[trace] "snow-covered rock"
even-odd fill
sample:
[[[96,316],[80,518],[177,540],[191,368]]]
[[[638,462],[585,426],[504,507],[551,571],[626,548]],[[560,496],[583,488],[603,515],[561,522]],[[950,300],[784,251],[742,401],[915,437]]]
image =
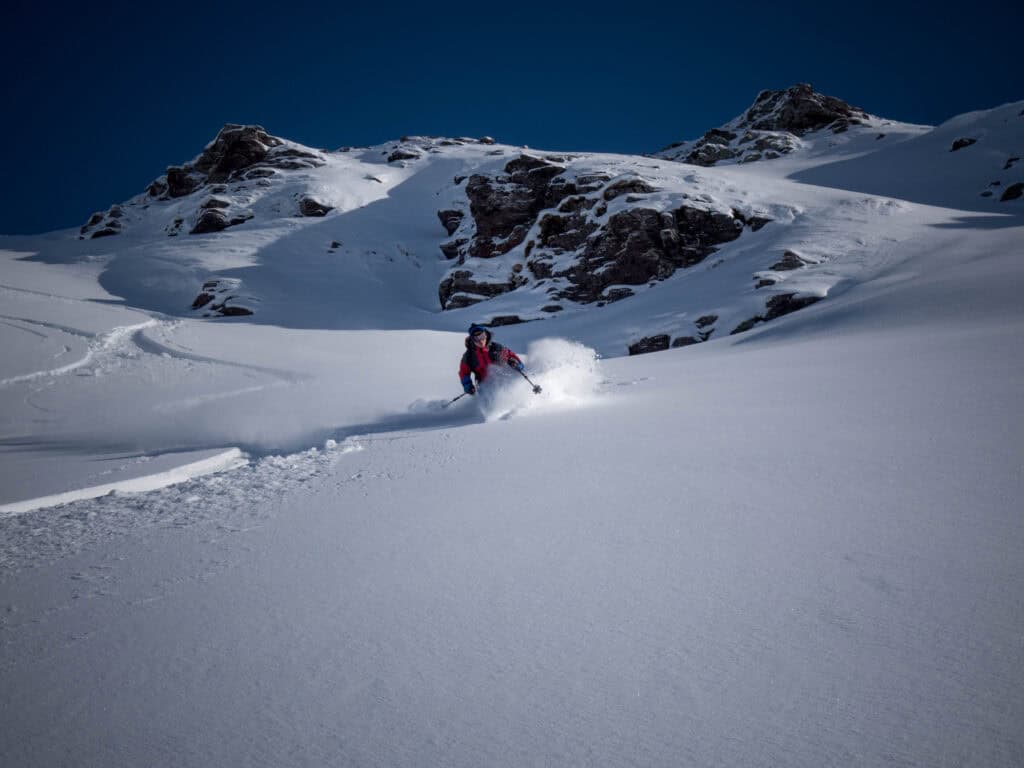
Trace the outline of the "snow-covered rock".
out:
[[[1020,208],[1022,133],[1019,104],[961,116],[935,129],[883,120],[803,84],[781,91],[763,91],[746,112],[700,139],[654,157],[527,150],[484,138],[408,136],[374,147],[316,150],[270,134],[263,127],[229,124],[191,161],[168,169],[144,193],[93,215],[78,233],[82,250],[104,255],[103,285],[136,305],[168,313],[216,317],[253,311],[255,321],[312,327],[392,327],[406,323],[393,307],[397,296],[411,312],[435,314],[439,325],[461,326],[473,321],[503,324],[568,318],[625,303],[631,310],[613,350],[620,355],[643,338],[668,334],[671,344],[697,342],[776,317],[780,300],[788,307],[808,305],[878,261],[874,254],[916,202],[1012,214]],[[194,309],[207,284],[231,287]],[[720,317],[714,326],[699,328],[691,318]]]
[[[703,166],[712,166],[717,164],[744,163],[777,158],[803,147],[800,137],[809,133],[826,130],[833,134],[845,133],[853,126],[874,126],[877,119],[837,98],[815,92],[810,84],[797,84],[784,91],[763,90],[745,113],[720,127],[711,129],[695,142],[677,142],[661,150],[657,156]]]

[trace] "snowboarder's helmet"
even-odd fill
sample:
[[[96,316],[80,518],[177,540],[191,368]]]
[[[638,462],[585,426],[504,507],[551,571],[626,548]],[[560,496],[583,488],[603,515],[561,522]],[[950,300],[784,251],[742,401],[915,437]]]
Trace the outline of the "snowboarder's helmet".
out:
[[[484,327],[478,324],[474,324],[469,327],[468,332],[470,336],[474,336],[478,334],[482,334],[489,335],[488,330]]]

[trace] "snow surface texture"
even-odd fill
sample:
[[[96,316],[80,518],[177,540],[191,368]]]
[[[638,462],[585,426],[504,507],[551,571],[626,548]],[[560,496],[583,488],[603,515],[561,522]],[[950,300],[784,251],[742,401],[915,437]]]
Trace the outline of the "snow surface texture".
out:
[[[990,214],[924,205],[877,189],[848,192],[835,172],[825,188],[784,179],[796,153],[768,163],[694,170],[716,194],[772,202],[779,227],[741,238],[697,266],[624,301],[551,319],[494,329],[496,338],[522,355],[539,395],[513,370],[499,370],[478,397],[459,399],[456,371],[472,309],[440,314],[427,289],[447,267],[413,248],[424,278],[357,257],[294,312],[267,310],[282,284],[316,286],[314,258],[274,285],[270,229],[290,232],[300,242],[331,220],[251,222],[204,240],[190,266],[171,250],[147,263],[141,233],[77,242],[60,235],[0,240],[0,405],[0,764],[13,766],[484,765],[830,765],[1015,766],[1024,764],[1024,547],[1021,383],[1024,379],[1024,224],[1012,201]],[[775,260],[784,246],[821,261],[817,268],[779,276],[828,299],[744,333],[658,354],[621,358],[624,342],[661,329],[680,332],[704,313],[742,319],[762,302],[749,280],[762,243]],[[160,270],[204,278],[211,263],[250,262],[261,302],[254,317],[210,322],[170,314]],[[378,198],[352,191],[366,237],[389,238],[369,210],[400,193],[390,186]],[[180,481],[146,493],[127,492],[162,477]],[[53,508],[44,497],[67,492],[79,499]],[[829,169],[827,152],[799,170]],[[210,460],[240,464],[209,475]]]

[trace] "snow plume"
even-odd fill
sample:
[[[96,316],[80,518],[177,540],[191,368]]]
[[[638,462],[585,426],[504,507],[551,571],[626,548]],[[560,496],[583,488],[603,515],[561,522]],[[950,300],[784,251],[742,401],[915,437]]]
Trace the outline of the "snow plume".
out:
[[[493,369],[497,375],[491,374],[481,390],[478,404],[487,422],[506,418],[523,409],[552,406],[567,407],[579,406],[593,400],[601,380],[597,355],[594,349],[566,339],[558,338],[545,338],[531,343],[524,358],[526,373],[532,382],[542,387],[542,394],[534,394],[526,381],[512,369],[502,368]]]

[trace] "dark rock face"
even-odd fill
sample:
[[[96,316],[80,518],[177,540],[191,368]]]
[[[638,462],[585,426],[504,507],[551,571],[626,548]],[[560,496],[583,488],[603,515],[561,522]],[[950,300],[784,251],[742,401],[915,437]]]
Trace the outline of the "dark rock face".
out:
[[[694,344],[701,343],[701,340],[691,336],[684,336],[682,337],[678,337],[673,340],[671,344],[671,348],[676,348],[693,345]]]
[[[193,164],[168,167],[165,177],[152,182],[147,191],[152,198],[177,198],[191,194],[204,185],[247,179],[265,178],[276,174],[276,170],[296,170],[313,168],[326,164],[324,158],[317,153],[285,145],[284,141],[267,133],[261,126],[226,124]]]
[[[764,320],[762,316],[759,315],[744,321],[731,331],[730,335],[734,335],[745,332],[755,327],[756,325]]]
[[[559,193],[551,189],[549,182],[564,171],[562,167],[528,155],[522,155],[506,164],[505,175],[495,178],[479,174],[472,175],[466,185],[466,194],[470,202],[470,212],[476,225],[476,233],[469,245],[468,254],[474,257],[487,258],[505,253],[521,243],[540,210],[560,202],[560,198],[552,201]],[[563,197],[575,192],[575,187],[561,191]],[[573,185],[560,185],[567,188]]]
[[[306,196],[299,200],[299,215],[305,217],[322,217],[334,209],[334,207],[322,203],[310,197]]]
[[[254,217],[248,212],[241,213],[230,217],[219,207],[202,209],[195,225],[189,234],[204,234],[222,231],[229,227],[244,223]]]
[[[731,331],[731,336],[749,330],[759,324],[791,313],[820,301],[822,297],[814,296],[808,296],[798,297],[794,292],[772,296],[766,303],[766,312],[745,321]]]
[[[732,212],[733,217],[745,225],[750,227],[753,232],[758,231],[767,224],[772,222],[772,219],[765,217],[751,216],[747,216],[733,207]]]
[[[730,123],[728,128],[718,128],[708,131],[686,152],[682,148],[685,142],[667,147],[662,151],[672,159],[703,166],[712,166],[723,161],[753,162],[764,159],[773,159],[793,151],[799,145],[796,138],[810,132],[828,128],[834,133],[845,133],[851,126],[861,124],[870,117],[861,110],[839,99],[814,92],[809,84],[798,84],[783,91],[763,91],[743,116]]]
[[[226,182],[234,172],[252,166],[266,158],[271,147],[280,146],[284,143],[279,139],[270,135],[260,126],[244,126],[233,124],[227,124],[221,130],[216,138],[204,151],[196,161],[194,166],[195,170],[206,175],[210,183]]]
[[[490,320],[487,324],[490,327],[495,327],[518,324],[526,322],[516,315],[505,315],[503,316],[496,316]]]
[[[465,245],[469,242],[468,239],[462,238],[440,244],[440,249],[447,260],[455,259],[459,257]]]
[[[1024,193],[1024,183],[1017,182],[1007,187],[1000,198],[1000,202],[1004,202],[1021,198]]]
[[[202,182],[201,177],[185,168],[171,166],[166,169],[166,186],[157,180],[150,188],[165,186],[166,194],[173,198],[189,195],[197,189]]]
[[[221,231],[225,229],[229,226],[227,218],[218,210],[207,210],[201,214],[190,234],[203,234]]]
[[[806,265],[806,261],[798,255],[792,251],[786,250],[782,259],[771,266],[770,269],[774,271],[786,271],[799,269]]]
[[[602,195],[605,201],[610,201],[624,194],[648,194],[658,191],[641,179],[622,179],[611,184],[605,189]]]
[[[388,163],[404,160],[416,160],[422,156],[418,153],[410,150],[399,148],[394,151],[388,156],[387,161]]]
[[[855,124],[868,117],[865,112],[839,99],[815,93],[811,85],[801,83],[782,91],[762,91],[745,115],[744,120],[751,129],[763,131],[786,131],[798,136],[822,128],[840,120],[844,121],[841,125]]]
[[[204,292],[199,294],[193,302],[191,306],[192,311],[207,305],[209,303],[214,299],[214,294]]]
[[[791,313],[820,301],[821,297],[817,296],[808,296],[798,297],[793,293],[775,295],[769,299],[766,305],[768,311],[764,319],[769,320]]]
[[[697,141],[694,148],[685,158],[685,162],[706,167],[713,166],[723,160],[734,159],[742,155],[742,151],[731,147],[728,143],[721,143],[714,140],[715,137],[709,138],[705,137]]]
[[[87,234],[90,239],[94,239],[116,235],[122,233],[126,222],[124,209],[120,205],[114,204],[107,212],[95,212],[90,218],[80,229],[79,239],[86,239]]]
[[[550,249],[560,252],[575,250],[581,247],[598,227],[593,221],[577,213],[566,216],[547,214],[541,218],[539,244]]]
[[[725,214],[684,206],[675,211],[662,213],[651,209],[634,208],[612,215],[598,233],[588,237],[577,262],[566,271],[554,275],[568,277],[571,284],[560,296],[583,303],[614,299],[604,291],[613,285],[639,285],[668,277],[677,269],[697,264],[715,250],[715,246],[736,239],[742,231],[742,223]]]
[[[641,285],[670,276],[675,270],[699,263],[719,245],[738,238],[745,224],[761,227],[768,219],[743,217],[687,206],[669,212],[642,207],[628,207],[606,218],[606,202],[627,194],[648,194],[657,191],[642,178],[628,177],[613,182],[604,174],[565,179],[562,167],[539,157],[522,155],[505,164],[504,173],[494,176],[474,174],[465,185],[475,232],[468,244],[458,239],[440,246],[447,259],[498,257],[523,244],[528,234],[534,235],[522,250],[532,279],[562,278],[562,287],[549,289],[555,299],[568,299],[582,303],[614,301],[634,294],[627,286]],[[458,269],[447,275],[439,291],[443,308],[465,305],[525,284],[528,280],[515,272],[512,280],[483,283],[474,279],[469,269]],[[451,234],[464,225],[448,210],[437,214]],[[643,199],[626,196],[627,203]],[[462,295],[477,294],[473,300]]]
[[[1020,157],[1016,156],[1009,157],[1004,166],[1003,170],[1008,170],[1012,168],[1016,162],[1020,161]]]
[[[193,311],[202,310],[203,317],[245,316],[254,314],[252,310],[242,305],[229,303],[238,299],[234,292],[240,284],[239,280],[217,278],[205,281],[201,290],[191,305]]]
[[[628,350],[630,356],[665,350],[669,349],[670,339],[669,334],[659,334],[649,337],[645,337],[637,342],[629,345]]]
[[[510,279],[505,282],[493,282],[477,281],[470,270],[456,270],[448,275],[441,283],[439,289],[439,297],[442,307],[449,309],[465,307],[512,290],[516,284]]]
[[[464,212],[459,210],[442,210],[437,213],[439,219],[446,230],[449,236],[453,235],[459,227],[464,217]]]
[[[977,143],[977,139],[969,138],[959,138],[953,142],[950,152],[954,152]]]

